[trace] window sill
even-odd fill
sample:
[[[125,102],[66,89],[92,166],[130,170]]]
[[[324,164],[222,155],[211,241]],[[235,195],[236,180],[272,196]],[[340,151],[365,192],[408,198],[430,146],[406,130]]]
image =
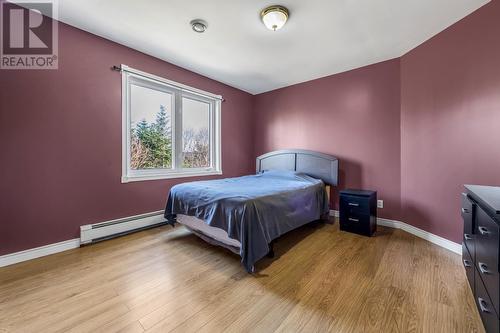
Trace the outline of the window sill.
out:
[[[218,171],[203,171],[185,172],[181,172],[165,174],[150,175],[136,176],[122,176],[121,181],[123,183],[142,181],[156,180],[169,179],[183,178],[192,177],[211,176],[216,175],[222,175],[222,170]]]

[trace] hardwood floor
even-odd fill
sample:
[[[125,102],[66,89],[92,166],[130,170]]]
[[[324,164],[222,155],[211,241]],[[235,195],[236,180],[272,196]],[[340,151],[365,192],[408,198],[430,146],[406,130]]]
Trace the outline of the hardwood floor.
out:
[[[183,228],[166,226],[0,269],[0,332],[240,332],[484,332],[467,283],[460,256],[399,230],[380,227],[375,237],[369,238],[338,231],[338,225],[318,224],[304,227],[280,238],[275,245],[276,258],[265,258],[259,264],[259,273],[254,276],[247,274],[239,263],[238,257],[223,249],[206,244]]]

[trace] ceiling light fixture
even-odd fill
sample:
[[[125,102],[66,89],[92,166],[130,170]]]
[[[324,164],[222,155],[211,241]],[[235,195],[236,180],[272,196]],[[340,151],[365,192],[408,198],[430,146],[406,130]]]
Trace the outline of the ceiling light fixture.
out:
[[[288,9],[282,6],[278,5],[274,5],[266,8],[262,10],[261,14],[261,18],[265,26],[270,30],[276,31],[280,29],[284,26],[287,21],[289,17],[289,13]]]
[[[202,33],[206,31],[207,27],[207,23],[204,21],[199,19],[195,19],[190,22],[191,26],[193,30],[194,31],[198,33]]]

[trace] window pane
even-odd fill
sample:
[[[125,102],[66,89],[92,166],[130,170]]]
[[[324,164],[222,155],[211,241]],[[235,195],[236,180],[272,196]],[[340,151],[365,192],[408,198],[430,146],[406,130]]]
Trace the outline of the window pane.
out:
[[[195,168],[210,167],[210,134],[209,130],[210,120],[210,104],[208,103],[184,97],[182,99],[182,148],[182,166],[185,168]]]
[[[172,168],[172,130],[171,126],[172,114],[172,104],[173,98],[172,94],[132,84],[130,88],[131,100],[131,132],[130,149],[131,155],[130,168],[134,170],[145,169],[167,169]]]

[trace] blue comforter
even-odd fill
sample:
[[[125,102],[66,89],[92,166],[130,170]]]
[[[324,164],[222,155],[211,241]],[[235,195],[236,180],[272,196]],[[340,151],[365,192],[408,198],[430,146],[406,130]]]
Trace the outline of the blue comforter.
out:
[[[177,185],[171,188],[165,211],[165,216],[170,222],[177,213],[196,217],[212,227],[220,228],[226,231],[229,237],[237,240],[241,243],[240,254],[244,267],[250,272],[254,272],[254,264],[268,253],[270,249],[269,245],[272,240],[292,230],[310,222],[320,219],[321,215],[328,213],[328,202],[324,184],[322,181],[300,173],[289,171],[268,171],[256,175],[205,181],[190,182]]]

